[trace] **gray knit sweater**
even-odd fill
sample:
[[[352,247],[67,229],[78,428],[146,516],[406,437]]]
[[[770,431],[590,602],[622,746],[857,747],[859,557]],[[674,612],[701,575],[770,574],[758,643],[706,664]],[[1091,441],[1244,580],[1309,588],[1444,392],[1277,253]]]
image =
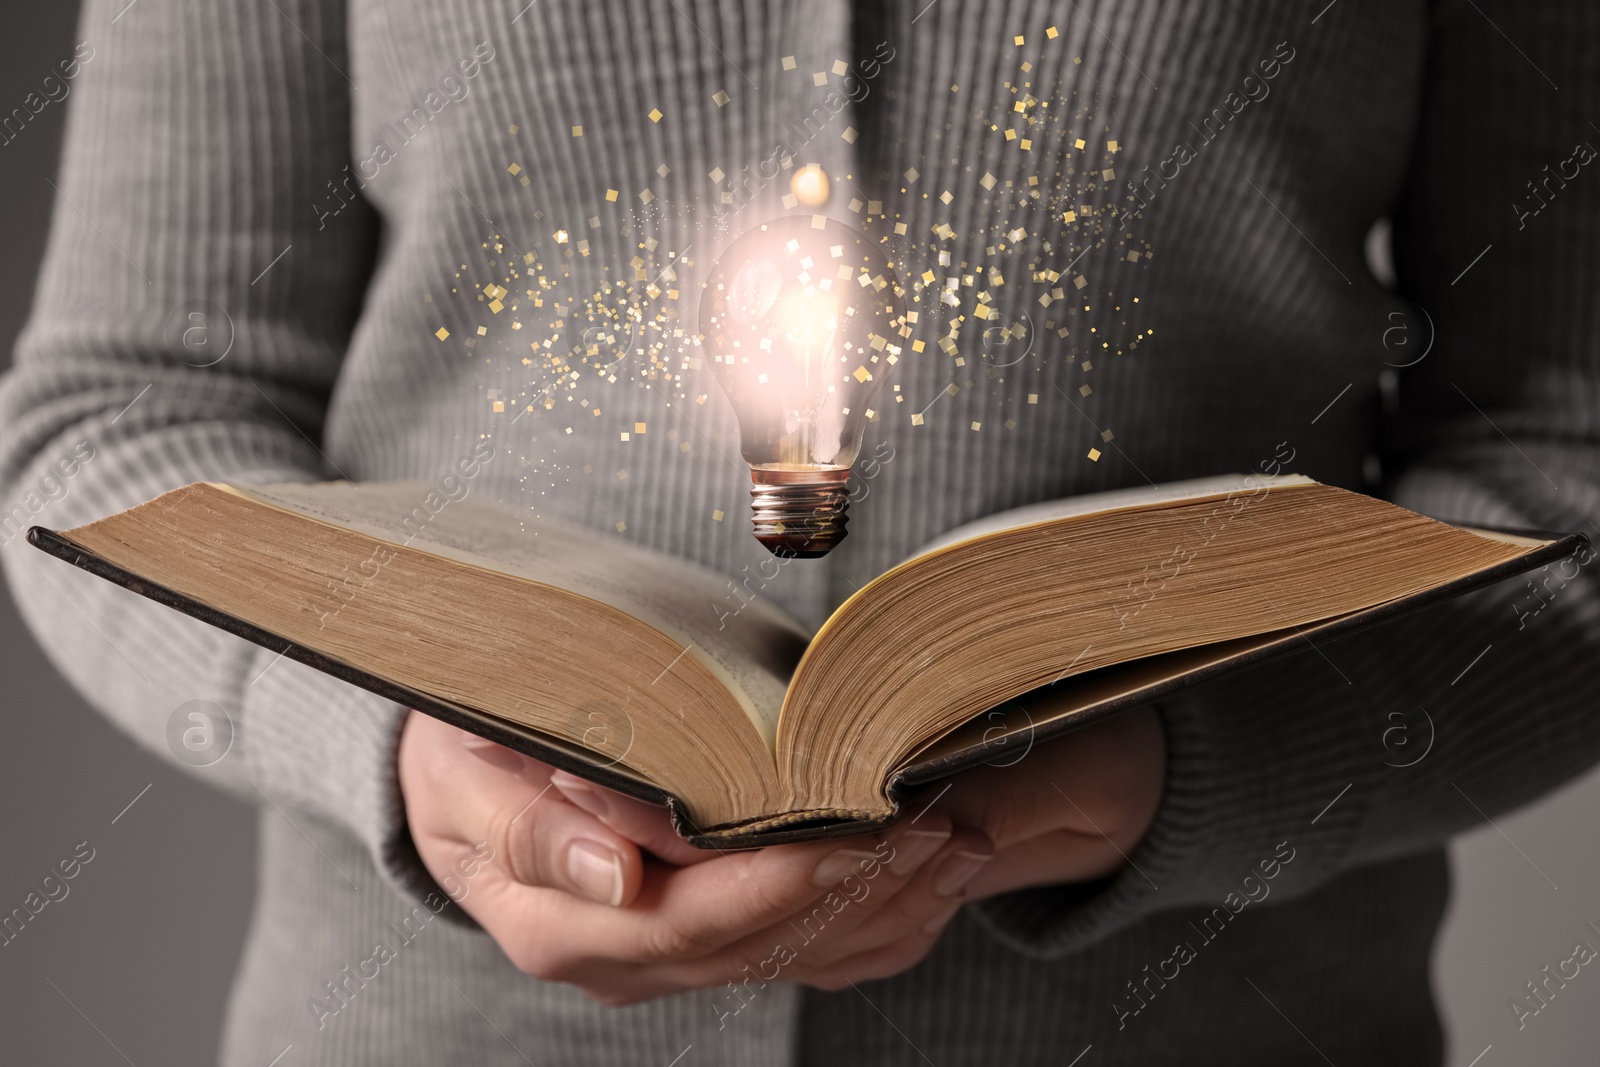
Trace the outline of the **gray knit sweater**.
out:
[[[1539,575],[1164,701],[1171,762],[1163,806],[1128,870],[1100,884],[1037,888],[968,909],[925,963],[898,978],[831,995],[775,985],[725,1020],[711,991],[616,1010],[519,974],[454,906],[433,917],[397,793],[394,758],[401,709],[25,550],[11,537],[20,522],[69,527],[196,479],[437,478],[488,434],[496,453],[472,487],[530,515],[560,515],[733,573],[764,558],[748,532],[734,422],[708,372],[669,347],[572,388],[553,381],[539,342],[613,344],[583,316],[604,285],[692,290],[720,247],[783,205],[782,151],[843,176],[829,213],[865,226],[903,220],[909,244],[946,249],[968,323],[981,288],[1006,324],[1028,320],[1032,344],[975,328],[902,364],[868,441],[894,457],[858,483],[850,539],[828,559],[786,566],[763,592],[813,623],[871,576],[950,526],[1034,500],[1290,462],[1293,469],[1457,520],[1578,530],[1600,512],[1600,179],[1591,174],[1597,8],[1574,0],[1497,10],[1498,31],[1470,1],[1271,4],[1257,0],[921,0],[854,5],[838,0],[326,0],[91,0],[86,8],[54,228],[32,318],[0,393],[0,491],[9,582],[53,659],[117,724],[163,755],[172,709],[195,698],[225,706],[238,729],[232,752],[200,775],[262,803],[261,892],[221,1056],[227,1064],[439,1064],[1427,1064],[1443,1055],[1427,982],[1429,952],[1448,888],[1442,841],[1579,773],[1600,757],[1597,602],[1589,573]],[[1362,235],[1392,213],[1398,297],[1367,272]],[[557,286],[534,308],[529,254]],[[490,310],[489,284],[506,284],[517,310]]]

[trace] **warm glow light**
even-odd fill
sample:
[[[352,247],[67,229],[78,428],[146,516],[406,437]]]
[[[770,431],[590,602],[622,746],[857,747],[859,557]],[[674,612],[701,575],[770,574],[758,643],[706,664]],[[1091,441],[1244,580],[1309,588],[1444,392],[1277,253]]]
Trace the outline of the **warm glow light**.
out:
[[[821,167],[813,164],[802,167],[796,172],[791,181],[791,191],[800,204],[807,207],[816,208],[826,204],[831,191],[829,178]]]
[[[702,343],[739,421],[741,450],[752,471],[756,536],[780,554],[820,556],[844,537],[845,485],[874,403],[910,332],[900,300],[903,292],[880,248],[847,226],[817,214],[776,219],[741,237],[720,256],[705,284],[699,313]]]

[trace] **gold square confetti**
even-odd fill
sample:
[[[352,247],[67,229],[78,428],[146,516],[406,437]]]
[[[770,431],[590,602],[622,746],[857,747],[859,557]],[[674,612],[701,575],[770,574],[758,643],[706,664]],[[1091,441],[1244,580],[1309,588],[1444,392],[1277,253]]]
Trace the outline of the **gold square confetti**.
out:
[[[796,56],[790,55],[782,58],[782,69],[786,71],[791,71],[797,68]]]
[[[1005,132],[1005,139],[1009,141],[1017,139],[1017,132],[1013,129],[1007,129]]]
[[[507,169],[508,173],[514,176],[518,175],[522,169],[519,164],[512,162]]]
[[[1119,151],[1119,144],[1117,140],[1107,140],[1107,150],[1112,153],[1115,153]]]
[[[526,175],[522,175],[519,179],[520,184],[525,187],[529,186],[531,183],[529,177]]]
[[[504,308],[504,304],[498,299],[489,302],[488,306],[492,313],[497,314]],[[480,326],[480,333],[483,328]]]
[[[654,193],[648,188],[638,194],[640,201],[645,204],[648,204],[654,200]]]
[[[605,196],[605,199],[609,202],[616,202],[618,199],[619,191],[615,189],[607,189]]]
[[[508,126],[508,133],[514,136],[519,132],[520,127],[516,124],[512,124]]]
[[[1032,146],[1032,140],[1025,138],[1020,141],[1020,148],[1025,151],[1030,151]]]
[[[1077,216],[1074,211],[1069,210],[1063,213],[1063,222],[1070,223],[1075,221]]]
[[[847,74],[849,70],[848,64],[841,60],[837,60],[830,66],[834,75],[843,76]]]
[[[1086,141],[1081,138],[1075,140],[1074,145],[1075,149],[1081,150],[1086,147]]]
[[[1108,168],[1102,172],[1103,179],[1108,182],[1114,180],[1116,175],[1114,169]]]
[[[1074,279],[1075,287],[1081,290],[1087,286],[1087,280],[1083,276],[1079,276]]]
[[[582,125],[575,125],[571,127],[571,135],[575,138],[583,136],[583,129]]]
[[[813,82],[815,86],[826,86],[828,79],[826,72],[818,71],[813,74]]]
[[[918,339],[913,341],[912,346],[913,353],[920,353],[925,351],[926,347],[926,342],[922,340]]]
[[[1111,430],[1108,429],[1101,431],[1101,435],[1102,441],[1108,443],[1112,441],[1114,436]]]
[[[946,190],[941,195],[939,198],[941,202],[947,205],[951,203],[953,199],[953,195],[950,191]]]
[[[858,134],[855,128],[852,126],[846,128],[841,135],[846,142],[852,144],[856,141]]]
[[[970,425],[971,430],[976,431],[981,431],[981,422],[977,421],[973,421]]]
[[[615,529],[620,533],[625,532],[627,528],[625,521],[620,521],[615,524]]]
[[[725,516],[725,512],[719,508],[712,511],[712,519],[717,522],[722,522]]]
[[[980,180],[980,184],[986,190],[992,190],[997,182],[997,180],[993,174],[989,172],[985,172],[984,176]]]
[[[659,108],[653,108],[648,114],[648,118],[654,123],[659,123],[664,115]]]
[[[859,382],[865,382],[871,375],[864,365],[860,365],[851,375]]]
[[[908,184],[915,183],[921,175],[916,168],[911,168],[906,171],[904,175]]]
[[[448,329],[441,327],[436,331],[435,336],[441,341],[446,340],[450,335]]]
[[[906,223],[895,223],[894,230],[895,234],[902,236],[906,235],[908,231],[908,227]]]
[[[1138,262],[1141,254],[1136,250],[1130,250],[1127,254],[1127,260],[1130,262]]]
[[[725,177],[725,173],[720,166],[714,168],[709,172],[708,176],[713,183],[721,183]]]
[[[1025,111],[1025,104],[1021,101],[1014,102],[1014,112],[1020,113]]]
[[[475,329],[478,336],[487,336],[487,328],[483,326],[479,326]]]
[[[1046,29],[1046,35],[1048,39],[1056,39],[1059,35],[1058,27],[1052,26]]]
[[[656,169],[659,176],[666,177],[671,173],[670,166],[663,164]]]
[[[1097,462],[1102,454],[1098,448],[1091,448],[1087,454],[1087,457],[1092,461]]]
[[[1081,396],[1086,397],[1092,394],[1092,389],[1087,383],[1080,386],[1079,391]]]
[[[725,90],[720,90],[713,96],[713,100],[719,109],[731,102],[731,98]]]
[[[911,415],[911,424],[914,426],[920,426],[924,424],[924,416],[918,412]]]
[[[1025,44],[1025,37],[1022,35],[1018,35],[1014,37],[1014,45],[1021,47]]]
[[[644,422],[635,422],[633,432],[638,435],[644,435],[646,432],[646,428],[647,424]]]
[[[1038,401],[1038,393],[1029,393],[1027,399],[1027,403],[1031,405],[1037,405]]]

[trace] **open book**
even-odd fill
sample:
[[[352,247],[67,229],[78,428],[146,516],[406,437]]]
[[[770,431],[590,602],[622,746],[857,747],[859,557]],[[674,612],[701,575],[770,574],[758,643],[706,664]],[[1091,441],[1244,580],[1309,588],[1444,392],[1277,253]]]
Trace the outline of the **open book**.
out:
[[[1582,540],[1457,529],[1382,501],[1294,476],[1251,476],[1093,495],[1008,512],[955,531],[859,590],[813,634],[725,576],[594,531],[529,519],[471,498],[449,503],[424,483],[244,486],[198,483],[60,535],[35,527],[29,541],[54,555],[273,650],[612,787],[671,805],[680,833],[702,846],[761,844],[887,825],[909,787],[981,762],[1010,762],[1045,737],[1242,664],[1568,555]]]

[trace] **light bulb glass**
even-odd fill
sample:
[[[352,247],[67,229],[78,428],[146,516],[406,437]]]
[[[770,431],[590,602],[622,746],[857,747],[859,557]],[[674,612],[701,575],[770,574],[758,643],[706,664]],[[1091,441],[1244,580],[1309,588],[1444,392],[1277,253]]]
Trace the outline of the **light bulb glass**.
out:
[[[699,327],[716,378],[731,402],[739,423],[742,453],[752,470],[757,538],[781,555],[822,556],[844,536],[845,480],[858,452],[874,401],[899,357],[906,323],[900,288],[886,256],[875,244],[846,225],[818,216],[794,216],[771,221],[741,236],[721,255],[706,281],[701,297]]]

